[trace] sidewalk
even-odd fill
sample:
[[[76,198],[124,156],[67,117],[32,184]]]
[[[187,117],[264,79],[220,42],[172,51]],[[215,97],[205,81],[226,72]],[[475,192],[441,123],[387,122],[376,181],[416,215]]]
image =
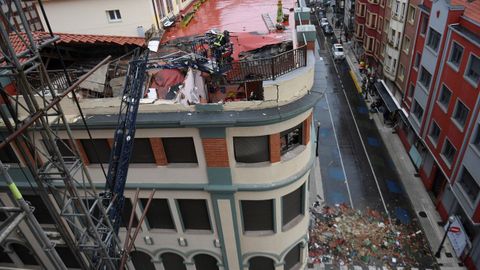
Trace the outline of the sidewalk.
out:
[[[420,179],[414,175],[417,173],[399,137],[393,131],[391,127],[387,127],[383,123],[382,115],[377,113],[369,115],[378,129],[397,170],[401,181],[409,198],[421,226],[429,243],[432,253],[435,253],[439,246],[444,233],[443,228],[437,224],[441,219],[434,205]],[[467,269],[460,266],[452,247],[449,241],[445,241],[444,248],[442,251],[441,256],[437,261],[442,269]],[[357,91],[361,92],[360,85],[363,76],[358,69],[359,65],[356,58],[351,49],[351,42],[343,42],[346,53],[346,59],[352,72],[350,72],[357,88]],[[419,212],[425,212],[427,217],[420,217]],[[339,30],[335,29],[335,34],[338,39]],[[327,18],[331,21],[332,14],[327,14]],[[367,108],[371,100],[366,100]]]

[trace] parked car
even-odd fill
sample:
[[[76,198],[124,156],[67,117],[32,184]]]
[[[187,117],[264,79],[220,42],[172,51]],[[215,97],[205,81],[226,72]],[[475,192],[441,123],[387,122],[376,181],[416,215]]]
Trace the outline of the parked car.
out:
[[[344,50],[342,44],[336,43],[337,44],[333,44],[332,48],[332,52],[334,60],[343,60],[345,59],[345,55]]]
[[[334,32],[333,27],[329,24],[327,24],[322,27],[322,28],[325,35],[332,35]]]
[[[328,25],[329,23],[327,18],[321,18],[320,23],[320,25],[323,29],[324,25]]]

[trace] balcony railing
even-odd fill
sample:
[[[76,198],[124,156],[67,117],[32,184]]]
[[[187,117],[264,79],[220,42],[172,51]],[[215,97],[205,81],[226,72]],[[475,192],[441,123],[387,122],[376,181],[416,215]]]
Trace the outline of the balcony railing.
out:
[[[232,68],[227,74],[227,81],[236,83],[241,82],[257,81],[270,80],[274,80],[278,77],[299,68],[306,66],[307,62],[307,50],[306,46],[302,46],[302,47],[285,52],[274,56],[270,58],[265,58],[253,60],[233,62],[232,64]]]

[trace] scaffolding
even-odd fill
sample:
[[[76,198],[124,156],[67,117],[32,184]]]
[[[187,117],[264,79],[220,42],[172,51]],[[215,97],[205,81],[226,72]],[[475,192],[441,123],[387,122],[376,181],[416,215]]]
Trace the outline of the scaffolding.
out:
[[[54,219],[56,228],[80,265],[81,269],[117,269],[121,254],[120,241],[110,220],[108,213],[116,198],[105,198],[99,195],[83,162],[79,157],[79,151],[73,137],[67,118],[63,112],[61,102],[68,95],[78,104],[74,89],[98,68],[106,63],[109,59],[104,60],[68,88],[60,91],[54,89],[38,50],[46,46],[54,45],[58,38],[54,36],[38,37],[31,30],[27,19],[21,8],[21,1],[17,0],[0,1],[3,5],[13,5],[18,12],[21,28],[15,27],[10,23],[12,14],[2,9],[0,15],[3,22],[0,26],[0,77],[7,78],[14,87],[14,91],[7,91],[3,84],[0,92],[4,110],[0,110],[1,119],[9,135],[0,144],[0,149],[9,145],[15,148],[20,155],[22,165],[28,169],[35,183],[35,190],[42,199]],[[19,209],[13,209],[9,215],[15,217],[7,219],[2,226],[10,228],[19,223],[20,217],[27,216],[32,213],[20,202]],[[64,263],[57,263],[55,259],[58,255],[46,239],[47,243],[46,249],[51,253],[51,264],[57,269],[65,269]],[[35,72],[42,83],[33,85],[27,80],[27,74]],[[1,169],[6,179],[11,179],[1,163]],[[69,154],[65,156],[60,149],[68,149]],[[42,230],[37,223],[33,222],[33,227]]]

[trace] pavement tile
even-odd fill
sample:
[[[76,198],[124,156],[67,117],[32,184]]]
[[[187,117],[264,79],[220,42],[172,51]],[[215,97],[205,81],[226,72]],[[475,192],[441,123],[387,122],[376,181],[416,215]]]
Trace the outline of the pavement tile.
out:
[[[329,177],[333,180],[339,181],[343,181],[345,180],[345,176],[341,168],[337,167],[329,167],[328,169],[328,173]]]

